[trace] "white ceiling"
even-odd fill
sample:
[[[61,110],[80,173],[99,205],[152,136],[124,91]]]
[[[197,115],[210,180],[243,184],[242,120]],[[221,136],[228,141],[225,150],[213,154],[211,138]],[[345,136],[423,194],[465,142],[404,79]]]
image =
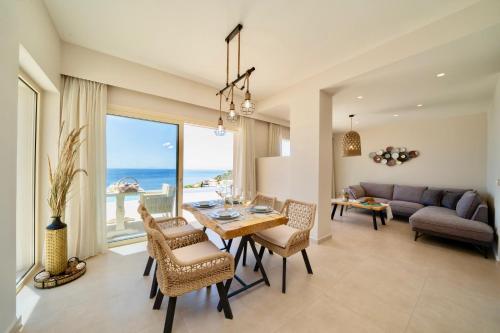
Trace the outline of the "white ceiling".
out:
[[[332,89],[333,121],[334,132],[341,132],[350,128],[348,114],[355,114],[354,127],[359,129],[396,121],[407,121],[424,118],[485,112],[492,97],[500,67],[500,25],[458,40],[388,66],[349,80],[340,84]],[[436,73],[446,72],[445,77],[437,78]],[[356,96],[364,96],[361,100]],[[416,106],[423,103],[422,107]]]
[[[419,28],[477,1],[473,0],[407,0],[403,1],[387,0],[308,0],[216,0],[212,1],[194,0],[85,0],[44,0],[61,38],[65,41],[181,76],[216,87],[221,87],[225,82],[225,37],[238,22],[244,25],[242,36],[242,68],[256,66],[251,87],[257,100],[269,96],[289,86],[400,35]],[[370,92],[366,92],[368,104]]]

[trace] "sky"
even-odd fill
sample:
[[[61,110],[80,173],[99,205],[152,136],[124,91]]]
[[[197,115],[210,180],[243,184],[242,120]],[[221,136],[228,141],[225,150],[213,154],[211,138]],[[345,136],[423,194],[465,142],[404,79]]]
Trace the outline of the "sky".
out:
[[[151,168],[174,169],[176,165],[178,125],[124,117],[108,115],[106,127],[107,153],[107,168],[139,168],[144,169]],[[224,137],[217,137],[211,128],[200,127],[191,125],[185,125],[184,134],[184,168],[199,170],[225,170],[232,169],[233,137],[232,132],[227,132]]]

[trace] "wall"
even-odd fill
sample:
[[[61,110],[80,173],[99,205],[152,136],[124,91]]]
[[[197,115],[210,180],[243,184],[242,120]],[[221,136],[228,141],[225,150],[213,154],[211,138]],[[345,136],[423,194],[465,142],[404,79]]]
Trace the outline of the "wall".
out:
[[[495,221],[497,235],[500,235],[500,187],[497,183],[500,178],[500,154],[499,150],[500,144],[500,77],[497,83],[493,102],[488,114],[488,152],[487,175],[487,190],[490,198],[489,199]],[[500,260],[500,245],[499,243],[496,251],[497,255],[497,260]]]
[[[257,191],[260,193],[276,197],[278,201],[283,202],[290,197],[290,157],[263,157],[257,159]]]
[[[16,253],[15,248],[16,194],[16,144],[17,114],[17,83],[18,61],[18,38],[16,24],[16,3],[12,1],[0,1],[0,39],[2,46],[0,56],[0,102],[2,109],[0,116],[0,152],[2,159],[0,166],[0,209],[2,216],[0,239],[0,261],[2,265],[0,272],[0,332],[9,332],[15,323],[16,296],[15,291],[15,275],[16,271],[15,260]]]
[[[444,186],[462,188],[473,188],[484,193],[486,189],[486,113],[445,119],[438,119],[408,122],[402,121],[381,127],[367,129],[360,132],[362,144],[362,156],[356,157],[341,157],[341,140],[342,134],[335,134],[334,139],[334,163],[336,192],[340,192],[343,187],[365,181],[417,185]],[[419,150],[421,154],[418,158],[401,165],[390,167],[373,162],[368,156],[369,153],[388,146],[404,146],[412,150]]]

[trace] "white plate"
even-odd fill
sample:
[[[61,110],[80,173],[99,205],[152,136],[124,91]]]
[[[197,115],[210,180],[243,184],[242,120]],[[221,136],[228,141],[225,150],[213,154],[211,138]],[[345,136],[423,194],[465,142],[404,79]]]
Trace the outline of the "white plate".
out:
[[[197,202],[193,203],[193,206],[201,208],[209,208],[214,207],[218,204],[214,201],[199,201],[201,202]]]
[[[220,210],[210,214],[211,217],[217,219],[223,220],[234,219],[240,216],[240,214],[238,211],[232,210]]]
[[[258,205],[250,208],[250,211],[256,213],[268,213],[273,211],[273,209],[268,206],[264,206]]]

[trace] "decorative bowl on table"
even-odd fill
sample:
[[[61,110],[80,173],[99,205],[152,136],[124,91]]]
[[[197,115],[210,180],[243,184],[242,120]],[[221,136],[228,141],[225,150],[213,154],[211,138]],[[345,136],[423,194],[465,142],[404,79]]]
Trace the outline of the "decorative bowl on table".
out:
[[[270,207],[265,205],[256,205],[249,208],[252,213],[269,213],[273,211],[274,210]]]
[[[221,210],[213,212],[209,215],[213,218],[219,220],[229,220],[237,218],[241,215],[240,214],[238,211],[230,209],[226,210]]]
[[[193,203],[193,206],[197,208],[211,208],[216,206],[217,204],[217,202],[215,201],[199,201],[201,202],[197,202]]]
[[[373,204],[376,203],[375,199],[372,197],[366,197],[361,203]]]

